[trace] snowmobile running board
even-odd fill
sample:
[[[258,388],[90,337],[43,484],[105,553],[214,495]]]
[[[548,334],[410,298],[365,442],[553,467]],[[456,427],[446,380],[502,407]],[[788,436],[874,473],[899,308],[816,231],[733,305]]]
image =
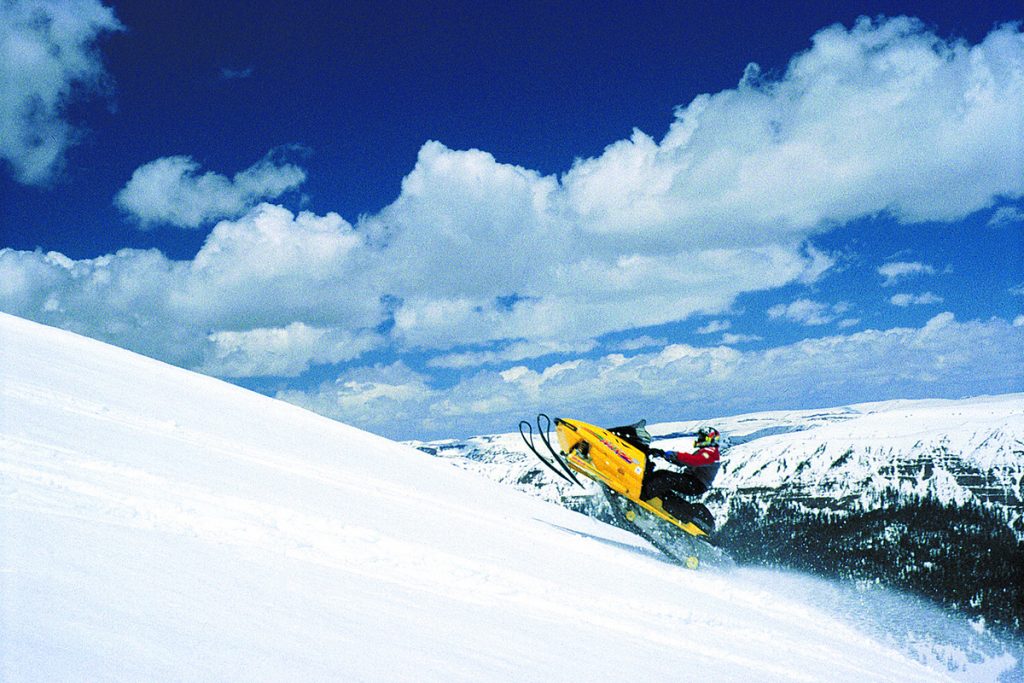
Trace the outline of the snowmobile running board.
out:
[[[583,485],[557,452],[552,447],[550,438],[551,420],[547,414],[539,413],[536,419],[538,434],[541,440],[555,461],[560,465],[561,469],[559,469],[540,453],[533,442],[533,428],[530,422],[523,420],[519,422],[519,431],[528,448],[541,462],[557,475],[567,482],[576,484],[582,487]],[[542,427],[542,420],[547,423]]]

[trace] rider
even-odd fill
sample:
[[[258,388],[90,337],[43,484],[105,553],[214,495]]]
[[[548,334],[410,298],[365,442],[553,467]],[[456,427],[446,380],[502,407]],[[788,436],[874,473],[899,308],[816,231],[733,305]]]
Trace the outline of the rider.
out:
[[[701,522],[697,525],[713,527],[714,521],[703,505],[689,503],[680,496],[699,496],[709,489],[720,467],[719,432],[714,428],[700,427],[694,445],[694,452],[666,451],[655,448],[648,448],[649,455],[660,457],[673,464],[686,468],[681,472],[670,469],[648,469],[643,482],[641,495],[642,499],[660,498],[664,509],[677,518]]]

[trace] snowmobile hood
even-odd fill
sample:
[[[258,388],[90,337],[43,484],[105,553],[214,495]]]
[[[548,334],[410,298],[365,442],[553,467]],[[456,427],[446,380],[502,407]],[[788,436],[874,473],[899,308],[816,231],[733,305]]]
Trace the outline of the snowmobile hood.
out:
[[[596,470],[604,475],[604,480],[616,490],[633,497],[638,497],[646,465],[647,457],[645,453],[608,430],[579,420],[556,418],[555,423],[558,439],[563,453],[570,454],[576,453]]]

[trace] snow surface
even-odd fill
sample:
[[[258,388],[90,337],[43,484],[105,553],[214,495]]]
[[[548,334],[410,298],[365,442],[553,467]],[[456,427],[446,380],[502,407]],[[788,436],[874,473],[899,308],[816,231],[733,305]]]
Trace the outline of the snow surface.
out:
[[[690,572],[665,561],[646,543],[621,530],[455,468],[412,449],[242,389],[56,329],[0,314],[0,678],[4,681],[206,680],[227,681],[615,681],[676,680],[733,681],[857,681],[1021,680],[1020,651],[975,624],[957,621],[891,592],[834,585],[797,575],[768,571]]]

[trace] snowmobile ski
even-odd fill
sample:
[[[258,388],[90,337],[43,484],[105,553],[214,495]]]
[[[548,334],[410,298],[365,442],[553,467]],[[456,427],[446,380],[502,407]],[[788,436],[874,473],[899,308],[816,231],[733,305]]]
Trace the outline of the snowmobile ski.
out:
[[[583,486],[571,469],[565,463],[554,450],[551,444],[550,435],[551,419],[546,415],[542,413],[537,415],[537,427],[540,438],[553,458],[561,466],[561,470],[540,453],[533,442],[533,428],[530,422],[523,420],[519,422],[519,432],[530,451],[548,468],[561,478],[567,482]],[[547,421],[546,428],[542,427],[542,418]]]

